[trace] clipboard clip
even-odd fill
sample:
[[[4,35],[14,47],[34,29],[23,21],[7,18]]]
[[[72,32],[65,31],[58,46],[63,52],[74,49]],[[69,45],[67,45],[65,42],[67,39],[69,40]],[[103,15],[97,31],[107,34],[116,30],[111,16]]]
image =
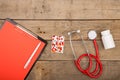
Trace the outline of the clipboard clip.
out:
[[[30,30],[19,24],[11,19],[7,18],[5,19],[10,22],[15,25],[16,25],[16,27],[20,29],[26,33],[37,39],[38,39],[39,36],[34,33]]]

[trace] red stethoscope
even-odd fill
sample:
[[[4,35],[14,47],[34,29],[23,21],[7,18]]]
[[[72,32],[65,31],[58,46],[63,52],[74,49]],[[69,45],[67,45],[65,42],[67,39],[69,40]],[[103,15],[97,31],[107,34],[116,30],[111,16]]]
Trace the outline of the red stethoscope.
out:
[[[68,33],[70,39],[70,43],[73,54],[75,58],[74,63],[75,61],[75,64],[79,71],[80,71],[84,74],[85,74],[90,77],[93,78],[97,78],[101,76],[102,72],[102,64],[99,58],[99,52],[97,43],[95,37],[96,39],[97,35],[95,31],[93,30],[91,30],[88,34],[89,39],[93,40],[93,43],[96,51],[96,55],[94,55],[90,53],[89,52],[85,44],[85,40],[84,42],[83,38],[81,34],[80,36],[82,40],[82,42],[86,51],[86,53],[85,53],[80,56],[79,57],[79,58],[76,57],[72,42],[71,38],[73,33],[77,33],[75,32],[80,33],[80,30],[78,30],[69,32]],[[84,57],[88,57],[89,61],[89,65],[88,68],[84,69],[81,67],[80,62]],[[96,62],[96,66],[95,68],[91,73],[91,69],[93,68],[93,60],[92,60],[93,58]]]

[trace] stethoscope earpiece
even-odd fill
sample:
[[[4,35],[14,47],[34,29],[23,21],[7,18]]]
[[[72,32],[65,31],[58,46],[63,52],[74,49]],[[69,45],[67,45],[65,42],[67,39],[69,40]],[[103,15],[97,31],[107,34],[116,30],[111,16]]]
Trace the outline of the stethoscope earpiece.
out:
[[[68,33],[69,37],[71,34],[69,31]]]
[[[80,33],[80,30],[76,30],[74,31],[68,32],[69,37],[72,33]]]
[[[77,33],[80,33],[80,30],[77,30]]]

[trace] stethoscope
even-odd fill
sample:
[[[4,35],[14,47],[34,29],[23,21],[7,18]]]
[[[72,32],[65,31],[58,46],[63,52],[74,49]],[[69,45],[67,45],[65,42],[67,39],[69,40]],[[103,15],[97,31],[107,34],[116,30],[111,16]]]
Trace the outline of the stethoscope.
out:
[[[78,57],[80,58],[77,58],[75,54],[75,50],[74,50],[71,38],[73,33],[80,33],[80,31],[81,30],[77,30],[75,31],[68,32],[69,37],[70,41],[70,45],[72,50],[72,52],[74,56],[75,60],[74,59],[75,64],[79,71],[80,71],[84,74],[85,74],[92,78],[98,78],[102,73],[102,64],[99,58],[99,52],[97,43],[95,38],[97,37],[96,31],[92,30],[88,33],[88,35],[89,39],[93,40],[93,42],[96,52],[96,56],[90,53],[89,52],[85,44],[85,40],[84,42],[82,35],[80,34],[80,36],[82,40],[82,42],[86,51],[86,53],[85,53]],[[85,57],[88,57],[89,59],[89,64],[88,68],[84,69],[81,67],[80,62],[82,59],[83,58]],[[91,59],[95,59],[96,63],[96,65],[95,69],[91,72],[91,71],[93,64],[92,60],[93,62],[93,60]]]

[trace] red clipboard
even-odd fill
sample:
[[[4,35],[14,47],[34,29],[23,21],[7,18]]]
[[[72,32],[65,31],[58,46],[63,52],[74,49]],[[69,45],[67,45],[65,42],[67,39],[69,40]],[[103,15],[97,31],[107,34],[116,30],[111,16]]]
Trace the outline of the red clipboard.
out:
[[[44,40],[40,37],[36,35],[24,27],[18,24],[12,20],[10,19],[6,19],[4,23],[0,28],[0,80],[24,80],[30,71],[33,65],[42,51],[46,45],[46,41]]]

